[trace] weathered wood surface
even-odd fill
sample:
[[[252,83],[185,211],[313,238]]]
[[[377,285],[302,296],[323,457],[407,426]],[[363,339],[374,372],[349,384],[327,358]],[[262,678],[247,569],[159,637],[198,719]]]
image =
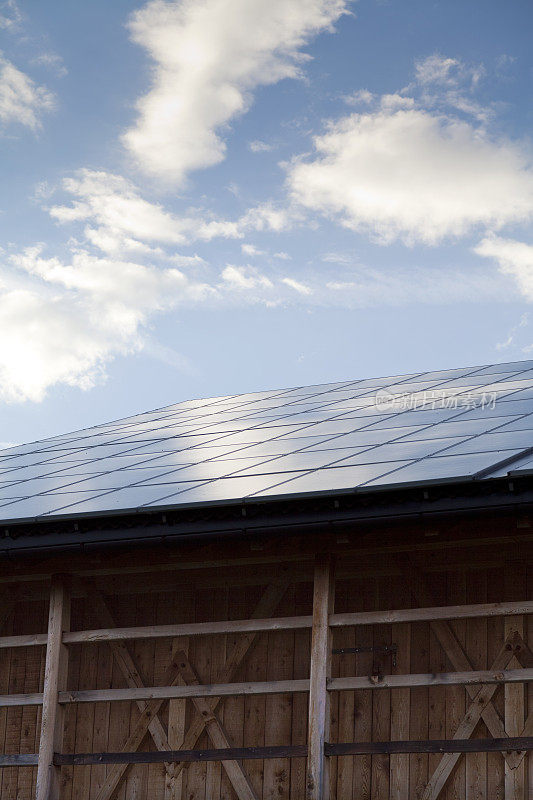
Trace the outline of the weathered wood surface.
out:
[[[334,594],[335,590],[334,571],[334,559],[329,555],[318,555],[315,567],[313,590],[313,617],[310,664],[308,731],[308,756],[306,786],[306,800],[330,800],[329,764],[324,752],[324,744],[329,740],[330,722],[330,711],[328,687],[328,679],[331,674],[332,640],[329,619],[334,610]]]
[[[341,561],[335,613],[329,617],[336,647],[397,644],[397,663],[393,668],[391,656],[366,652],[335,656],[332,663],[331,696],[331,735],[326,751],[331,762],[331,796],[349,800],[409,800],[422,796],[440,763],[454,764],[438,793],[438,800],[504,800],[505,764],[523,762],[527,788],[532,792],[531,757],[524,738],[533,737],[532,690],[526,685],[523,707],[524,721],[510,740],[506,734],[505,691],[500,682],[502,670],[523,680],[533,668],[533,621],[528,615],[533,575],[526,571],[517,590],[512,567],[504,581],[503,570],[481,562],[459,571],[453,559],[448,573],[440,556],[427,562],[424,549],[417,550],[416,567],[432,591],[432,597],[416,595],[384,549],[382,568],[377,558],[372,575],[360,574]],[[98,579],[119,634],[106,639],[83,637],[71,648],[67,694],[101,691],[100,703],[65,703],[65,761],[62,765],[61,800],[239,800],[219,760],[188,761],[188,751],[202,751],[204,759],[214,758],[203,720],[191,700],[178,696],[183,687],[175,655],[187,644],[186,654],[202,685],[261,683],[268,687],[309,684],[310,628],[299,621],[312,618],[311,562],[307,563],[308,579],[299,579],[280,601],[257,609],[264,588],[259,585],[259,572],[223,567],[213,579],[189,582],[186,570],[173,571],[174,589],[158,593],[147,577],[146,595],[141,594],[142,572],[128,595],[126,581]],[[254,793],[263,800],[304,800],[307,728],[307,689],[293,695],[260,694],[203,698],[231,743],[232,761],[241,761]],[[11,693],[41,702],[45,647],[31,647],[32,640],[46,629],[44,594],[41,600],[21,601],[0,632],[3,637],[24,637],[24,646],[0,649],[0,695]],[[35,758],[39,741],[38,706],[0,707],[0,750],[9,756],[0,773],[0,797],[35,800]],[[112,631],[78,584],[72,591],[73,637],[86,630]],[[158,689],[174,685],[174,699],[109,700],[106,691]],[[133,639],[119,632],[127,629],[150,630],[153,624],[179,636]],[[115,753],[124,763],[88,760],[65,763],[71,753]],[[150,722],[157,717],[167,737],[169,750],[159,750],[151,735]],[[520,638],[512,638],[511,660],[502,654],[506,629],[523,621]],[[241,623],[254,615],[259,620],[243,632]],[[171,747],[185,760],[168,762]],[[498,682],[482,685],[471,682],[487,677]],[[374,673],[380,659],[381,677],[368,678]],[[242,749],[259,748],[252,759]],[[134,753],[138,763],[128,766],[129,753]],[[191,634],[190,624],[207,626]],[[488,613],[482,618],[476,616],[481,607]],[[25,765],[14,767],[19,754]]]
[[[53,761],[54,752],[63,751],[64,713],[58,702],[58,692],[66,688],[68,671],[68,650],[62,642],[62,634],[70,626],[70,600],[66,583],[62,576],[55,576],[52,580],[50,594],[48,632],[42,705],[42,712],[36,790],[36,800],[59,800],[60,790],[60,771]]]
[[[63,643],[68,644],[146,639],[169,638],[267,631],[309,629],[312,625],[312,615],[258,619],[227,620],[167,625],[136,626],[126,627],[115,626],[67,632],[63,636]],[[506,603],[474,603],[457,606],[446,606],[366,612],[349,612],[330,615],[329,625],[334,628],[350,626],[389,624],[407,622],[519,616],[533,613],[533,602],[517,601]],[[47,642],[47,633],[0,637],[0,649],[34,646],[45,646]],[[92,590],[101,596],[99,589]]]

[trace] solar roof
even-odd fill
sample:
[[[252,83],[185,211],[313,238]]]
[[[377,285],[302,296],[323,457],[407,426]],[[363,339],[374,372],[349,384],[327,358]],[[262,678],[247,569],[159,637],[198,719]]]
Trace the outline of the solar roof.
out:
[[[518,362],[351,381],[188,401],[87,429],[0,451],[0,523],[170,508],[356,490],[360,492],[412,484],[486,479],[533,472],[533,361]]]

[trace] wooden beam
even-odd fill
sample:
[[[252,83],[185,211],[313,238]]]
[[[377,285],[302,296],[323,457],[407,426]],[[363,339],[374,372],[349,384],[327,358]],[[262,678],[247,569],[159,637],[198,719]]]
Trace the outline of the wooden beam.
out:
[[[312,615],[301,616],[219,621],[170,625],[162,625],[127,627],[108,626],[100,629],[66,632],[63,637],[63,642],[68,645],[97,642],[229,634],[269,631],[294,630],[312,628]],[[332,614],[329,621],[330,627],[407,623],[412,622],[494,617],[533,614],[533,601],[502,603],[472,604],[452,606]],[[17,647],[44,646],[47,641],[47,633],[0,637],[0,649]]]
[[[237,696],[256,694],[278,694],[298,692],[306,692],[310,689],[308,679],[258,682],[247,682],[223,684],[185,685],[178,685],[132,688],[81,690],[61,692],[59,698],[59,703],[82,703],[151,700],[160,700],[164,701],[173,698],[185,698]],[[23,702],[16,705],[34,705],[34,702],[29,703]],[[31,695],[19,695],[19,697],[34,697]],[[0,706],[3,700],[0,696]]]
[[[310,681],[305,679],[275,681],[193,685],[187,686],[171,684],[164,686],[133,688],[60,691],[58,697],[59,704],[135,701],[144,700],[159,702],[174,698],[218,698],[233,696],[283,694],[309,692]],[[351,690],[372,690],[423,687],[447,685],[464,685],[468,690],[482,684],[520,684],[533,681],[533,669],[512,669],[495,671],[487,670],[440,673],[428,673],[399,675],[344,677],[327,679],[324,686],[328,692]],[[0,707],[33,706],[43,704],[43,693],[0,695]],[[474,688],[472,697],[477,696]]]
[[[36,800],[59,800],[60,782],[60,768],[53,763],[54,751],[62,751],[63,729],[63,709],[58,703],[58,692],[66,689],[68,668],[68,650],[62,643],[62,633],[70,627],[70,601],[64,578],[60,576],[54,576],[51,583],[48,628],[48,638],[42,699],[42,713],[36,789]]]
[[[216,748],[231,749],[231,745],[228,736],[216,714],[204,698],[193,698],[193,703],[205,726],[209,738]],[[238,761],[234,760],[223,760],[224,768],[239,800],[260,800]],[[176,662],[185,685],[199,685],[200,681],[184,651],[178,651],[176,655]]]
[[[306,800],[329,800],[329,775],[328,762],[325,756],[324,745],[329,736],[330,716],[329,697],[326,684],[331,672],[331,656],[332,646],[329,619],[334,609],[334,564],[330,554],[318,556],[315,564],[313,598],[313,617],[310,665],[309,695],[308,738],[308,754],[306,784]]]
[[[482,684],[494,684],[498,685],[517,684],[533,681],[533,670],[513,669],[495,671],[487,670],[441,673],[426,673],[418,674],[335,678],[328,681],[327,687],[329,691],[339,691],[357,689],[391,689],[409,687],[425,687],[447,685],[464,685],[467,690]],[[473,688],[473,698],[477,697],[477,691]]]

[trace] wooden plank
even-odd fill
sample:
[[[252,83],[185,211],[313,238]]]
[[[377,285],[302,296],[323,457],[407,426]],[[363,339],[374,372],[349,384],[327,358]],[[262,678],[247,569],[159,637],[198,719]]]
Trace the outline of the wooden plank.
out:
[[[282,745],[291,742],[291,731],[293,694],[278,694],[267,697],[265,707],[265,745]],[[294,634],[291,630],[268,633],[267,676],[270,680],[288,680],[293,674],[294,644]],[[290,800],[290,762],[281,756],[279,759],[269,760],[264,763],[263,800]],[[294,587],[289,587],[284,602],[289,608],[294,602]]]
[[[412,689],[410,693],[410,738],[417,740],[429,738],[428,714],[429,696],[426,687]],[[420,621],[411,625],[411,670],[427,670],[429,666],[429,645],[430,629],[428,623]],[[411,796],[417,798],[421,796],[428,777],[428,755],[418,752],[409,757],[409,780]]]
[[[337,741],[352,741],[361,737],[355,729],[356,712],[355,707],[355,696],[353,691],[339,692],[338,699],[338,722]],[[350,757],[337,759],[336,786],[331,788],[331,795],[351,799],[352,795],[354,758]],[[352,653],[334,656],[332,670],[341,677],[355,674],[356,655]],[[333,641],[334,649],[354,648],[356,643],[354,627],[346,627],[333,632]],[[349,593],[349,587],[344,583],[336,588],[336,605],[344,610],[349,607],[350,600]],[[296,696],[294,701],[301,702],[302,698]],[[304,792],[300,792],[298,796],[302,796]]]
[[[520,736],[524,727],[525,719],[524,709],[525,693],[523,685],[513,686],[506,686],[504,687],[505,705],[505,729],[510,737]],[[513,769],[507,762],[505,768],[505,800],[527,800],[527,789],[526,762],[523,758]],[[518,566],[505,569],[505,584],[506,596],[512,596],[526,589],[524,571]],[[504,622],[504,634],[506,638],[515,634],[524,637],[524,619],[520,617],[505,617]]]
[[[410,689],[399,689],[391,692],[391,701],[390,736],[392,740],[408,739],[410,732]],[[410,800],[409,765],[409,756],[405,754],[391,754],[389,764],[390,792],[390,800]],[[396,665],[393,669],[393,674],[408,674],[411,667],[411,631],[408,623],[400,623],[392,628],[392,641],[397,645],[396,660]],[[401,581],[394,584],[394,591],[396,598],[404,602],[407,607],[410,602],[410,591]]]
[[[446,738],[452,738],[464,717],[466,709],[467,695],[461,686],[445,687],[446,701]],[[447,782],[443,800],[464,800],[466,792],[466,770],[464,760],[460,759],[457,763]],[[447,587],[447,602],[451,604],[464,604],[466,599],[466,585],[468,578],[465,572],[455,572],[451,571],[446,575]],[[454,634],[461,646],[465,647],[466,635],[466,620],[456,620],[450,623]],[[502,598],[504,593],[494,596],[498,600]],[[446,664],[448,667],[448,658],[446,654]]]
[[[430,687],[428,691],[428,728],[427,733],[428,739],[435,740],[447,738],[446,727],[446,687]],[[429,627],[429,643],[428,666],[431,672],[444,672],[447,668],[447,657],[445,653],[433,631]],[[445,575],[439,574],[432,577],[432,594],[438,604],[443,606],[446,602],[447,583]],[[437,754],[428,754],[427,760],[428,778],[437,766],[440,758]]]
[[[5,737],[4,753],[14,753],[18,752],[23,709],[19,708],[8,709]],[[24,651],[11,651],[11,657],[9,665],[9,677],[8,692],[20,692],[24,690],[25,680],[25,664]],[[17,797],[18,770],[6,768],[2,777],[2,784],[1,797]],[[21,612],[21,605],[17,604],[16,610],[12,617],[13,630],[17,628],[22,623]]]
[[[170,749],[177,750],[182,747],[186,728],[186,699],[181,699],[169,700],[168,717],[168,738]],[[180,800],[184,796],[184,777],[183,770],[179,775],[175,774],[174,764],[168,765],[172,770],[166,769],[165,781],[164,800]],[[177,614],[182,615],[185,621],[189,621],[194,618],[193,595],[190,590],[179,594],[179,602],[176,602],[177,597],[173,596],[170,608],[172,616],[175,620]],[[170,652],[171,660],[175,660],[175,655],[178,650],[183,650],[188,656],[189,650],[189,637],[180,637],[172,639]]]
[[[167,638],[267,631],[272,630],[295,630],[312,627],[312,615],[257,619],[229,620],[163,625],[120,627],[112,627],[66,632],[63,638],[64,644],[79,644],[88,642],[119,641],[140,639]],[[533,603],[526,601],[504,603],[467,604],[458,606],[449,606],[367,612],[334,614],[330,618],[330,627],[337,627],[423,621],[463,619],[533,614]],[[17,647],[40,646],[46,645],[47,633],[35,633],[0,637],[0,649]]]
[[[310,648],[310,630],[297,630],[294,634],[294,652],[292,676],[296,679],[309,678]],[[293,696],[291,744],[296,745],[306,745],[307,739],[307,713],[308,699],[305,695],[297,694]],[[298,798],[305,798],[306,762],[305,758],[293,758],[290,762],[290,785],[291,797]],[[295,587],[295,612],[300,613],[307,613],[312,606],[311,586],[298,583]],[[262,716],[259,707],[255,716],[250,744],[262,742],[261,736],[262,730]],[[265,636],[263,641],[258,647],[264,646],[264,658],[266,663],[267,650],[268,644]],[[246,698],[246,708],[253,708],[254,698]],[[347,740],[355,739],[355,733],[352,727],[351,735],[347,736]],[[261,775],[257,775],[257,785],[261,786],[262,780]],[[351,786],[350,791],[343,795],[351,800]],[[258,672],[257,675],[261,680],[267,676]],[[256,762],[251,762],[250,767],[256,766]],[[256,655],[256,651],[253,652],[252,661]],[[353,705],[351,711],[353,721]]]
[[[504,780],[505,762],[500,752],[487,753],[487,794],[488,800],[495,798],[504,799]],[[488,620],[487,660],[489,665],[493,664],[501,648],[501,644],[504,640],[504,617],[499,617]],[[500,565],[499,569],[487,570],[487,601],[500,600],[505,597],[504,586],[504,575]],[[504,716],[504,693],[498,690],[491,700],[501,718]],[[449,779],[448,787],[453,779]],[[515,758],[520,754],[514,753]]]
[[[39,707],[24,707],[22,711],[19,734],[19,753],[35,753],[37,748],[35,738],[37,726],[37,719]],[[24,667],[24,692],[38,690],[40,686],[41,658],[41,651],[33,648],[28,648],[23,651]],[[18,623],[30,629],[41,630],[43,625],[40,604],[30,603],[19,603],[17,607],[17,618],[20,613]],[[34,797],[34,777],[35,770],[30,767],[17,770],[17,792],[16,797],[20,799]]]
[[[354,741],[372,741],[372,714],[373,696],[371,692],[359,691],[354,691],[354,701],[356,712]],[[372,780],[372,754],[367,754],[354,755],[354,768],[352,786],[352,796],[358,800],[371,800]],[[350,594],[353,604],[359,607],[372,606],[375,600],[370,593],[363,592],[351,582],[350,587]],[[355,629],[356,639],[356,646],[365,647],[372,647],[374,640],[374,627],[359,626]],[[356,655],[356,674],[370,674],[372,670],[373,656],[371,652],[361,652]]]
[[[487,758],[485,753],[471,753],[465,755],[466,769],[466,795],[465,800],[487,800],[486,787]],[[486,619],[475,618],[467,620],[466,631],[466,651],[473,666],[477,669],[483,669],[488,667],[487,660],[487,632]],[[478,572],[471,576],[467,584],[467,600],[486,599],[486,572]],[[473,729],[472,736],[479,738],[486,735],[486,731]],[[483,728],[483,723],[478,723]]]
[[[196,686],[169,685],[128,689],[73,690],[59,692],[59,704],[132,701],[147,700],[161,702],[173,698],[221,697],[228,696],[232,697],[256,694],[266,695],[305,692],[309,691],[310,681],[305,679],[289,679],[276,681],[231,683],[227,684],[207,684]],[[352,677],[342,677],[329,679],[326,683],[327,692],[364,689],[365,690],[378,690],[453,685],[462,685],[475,692],[475,687],[481,684],[519,684],[533,681],[533,669],[514,669],[497,671],[486,670],[461,672]],[[38,705],[43,702],[43,693],[0,695],[0,706],[14,707],[19,706]]]
[[[208,736],[216,748],[230,749],[232,745],[220,721],[205,699],[201,698],[193,698],[193,704],[204,722]],[[225,770],[239,800],[258,800],[258,796],[255,792],[248,778],[237,761],[225,760],[224,765]],[[176,661],[181,677],[186,685],[199,685],[199,680],[190,661],[184,651],[178,651],[176,655]]]
[[[329,737],[330,712],[327,688],[327,681],[330,674],[332,645],[329,619],[334,607],[334,567],[332,557],[328,554],[318,556],[315,565],[313,599],[313,619],[311,649],[309,691],[308,738],[308,757],[306,787],[306,800],[329,800],[329,783],[328,766],[324,751],[324,745]]]
[[[374,741],[384,742],[390,740],[391,692],[387,690],[373,695],[372,716],[372,736]],[[389,800],[390,793],[389,760],[388,754],[379,754],[372,756],[372,800]],[[377,609],[390,600],[388,580],[379,579],[374,583],[375,596],[374,601]],[[390,626],[377,625],[374,629],[374,647],[380,648],[390,646],[391,642],[391,630]],[[382,661],[383,653],[374,652],[374,662],[378,672],[391,670],[391,661],[387,659],[386,665]]]
[[[100,751],[109,749],[108,740],[110,721],[111,704],[96,704],[94,712],[94,725],[92,739],[91,750]],[[97,652],[97,686],[112,688],[113,672],[114,661],[109,656],[109,650],[106,644],[95,645]],[[98,792],[105,781],[106,775],[106,765],[95,765],[91,772],[91,791],[92,797]]]
[[[66,687],[68,668],[68,650],[62,643],[62,634],[70,625],[70,603],[65,581],[61,576],[54,576],[51,582],[47,649],[44,684],[42,698],[42,718],[37,777],[36,800],[58,800],[60,788],[60,770],[53,762],[54,751],[62,751],[64,713],[58,702],[58,692]]]
[[[473,691],[475,698],[476,686],[483,684],[493,684],[502,685],[507,683],[518,684],[533,681],[533,670],[525,669],[511,669],[509,670],[471,670],[466,672],[432,673],[359,677],[346,677],[330,679],[327,684],[327,690],[332,691],[342,691],[348,689],[372,689],[376,690],[409,687],[423,687],[453,685],[462,685]],[[295,691],[300,691],[299,687],[295,685]],[[268,693],[275,690],[273,685]]]

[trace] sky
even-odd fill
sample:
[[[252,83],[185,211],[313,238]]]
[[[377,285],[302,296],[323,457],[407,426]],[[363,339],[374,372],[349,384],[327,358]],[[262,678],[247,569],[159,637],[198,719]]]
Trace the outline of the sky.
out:
[[[195,0],[90,0],[0,0],[0,443],[26,442],[193,398],[531,358],[533,347],[532,3],[528,0]]]

